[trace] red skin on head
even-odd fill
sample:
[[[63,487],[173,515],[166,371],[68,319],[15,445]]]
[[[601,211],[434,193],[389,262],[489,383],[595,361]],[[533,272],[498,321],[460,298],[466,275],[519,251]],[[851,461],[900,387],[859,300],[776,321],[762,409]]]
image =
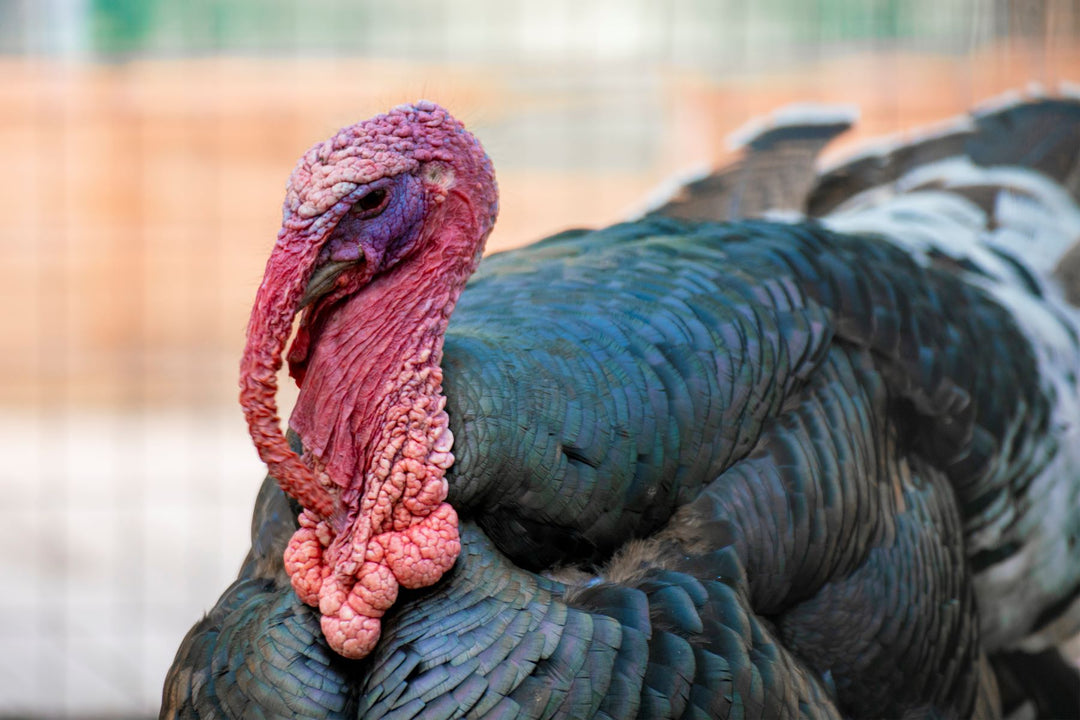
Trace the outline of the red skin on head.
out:
[[[364,657],[378,640],[381,616],[396,598],[399,584],[412,588],[430,585],[452,566],[460,550],[456,514],[446,502],[445,471],[453,460],[439,365],[445,329],[456,300],[475,266],[496,214],[497,194],[491,165],[478,142],[439,106],[420,102],[348,128],[308,151],[292,175],[285,202],[283,225],[256,299],[241,367],[241,401],[256,448],[281,487],[305,507],[300,526],[286,552],[286,568],[302,601],[320,608],[324,633],[333,649],[349,657]],[[355,228],[363,260],[338,277],[332,291],[308,308],[288,360],[301,390],[290,423],[304,442],[303,460],[289,448],[276,417],[276,376],[298,307],[330,236],[339,224],[350,232]],[[340,224],[351,206],[372,182],[410,174],[421,181],[399,187],[421,188],[422,225],[409,248],[390,251],[363,235],[363,225]]]

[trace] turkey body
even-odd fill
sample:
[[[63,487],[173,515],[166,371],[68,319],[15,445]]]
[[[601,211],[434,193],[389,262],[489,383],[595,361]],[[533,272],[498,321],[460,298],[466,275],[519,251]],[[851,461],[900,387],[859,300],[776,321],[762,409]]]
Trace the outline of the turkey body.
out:
[[[820,220],[696,222],[657,216],[596,231],[572,231],[484,260],[463,294],[446,333],[443,382],[455,444],[448,499],[461,517],[461,557],[434,587],[405,592],[387,613],[373,654],[349,661],[327,648],[316,611],[297,600],[280,561],[300,509],[268,480],[260,493],[252,526],[253,547],[236,582],[186,638],[165,684],[163,717],[993,717],[1002,711],[990,657],[1004,649],[1051,647],[1077,628],[1080,587],[1080,456],[1076,385],[1080,356],[1075,319],[1047,278],[1006,247],[1007,233],[1073,233],[1075,216],[1049,217],[1080,154],[1080,108],[1069,101],[1043,101],[1007,107],[920,146],[930,158],[890,153],[871,166],[888,177],[870,179],[853,163],[821,179],[806,204],[822,207]],[[1045,139],[1039,152],[1004,152],[1034,131]],[[868,192],[918,171],[927,177],[886,194]],[[941,158],[963,157],[968,175],[961,174]],[[1002,175],[1003,165],[1023,167],[1022,180]],[[1004,156],[984,163],[985,146]]]

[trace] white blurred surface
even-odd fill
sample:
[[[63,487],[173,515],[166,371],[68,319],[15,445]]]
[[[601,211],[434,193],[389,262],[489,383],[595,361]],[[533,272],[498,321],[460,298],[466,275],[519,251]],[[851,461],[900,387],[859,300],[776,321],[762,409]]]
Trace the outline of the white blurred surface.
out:
[[[250,542],[247,521],[264,469],[250,444],[240,411],[213,413],[156,412],[152,414],[113,412],[69,412],[61,414],[0,415],[0,456],[6,459],[0,478],[0,492],[10,510],[0,528],[0,546],[7,549],[3,560],[4,592],[0,593],[0,714],[109,717],[121,713],[156,714],[163,678],[183,635],[234,578]]]

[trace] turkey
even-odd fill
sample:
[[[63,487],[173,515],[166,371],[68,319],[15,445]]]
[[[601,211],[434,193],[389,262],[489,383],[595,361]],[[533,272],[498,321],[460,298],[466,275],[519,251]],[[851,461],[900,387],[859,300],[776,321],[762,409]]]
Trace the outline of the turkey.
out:
[[[1080,684],[1056,647],[1080,628],[1080,436],[1078,318],[1054,276],[1080,232],[1080,101],[1034,97],[991,106],[949,126],[814,174],[813,154],[848,125],[843,119],[779,121],[747,145],[743,162],[686,187],[641,219],[600,230],[573,230],[478,261],[498,208],[493,168],[476,139],[438,105],[420,102],[344,129],[303,156],[288,184],[283,224],[255,301],[241,367],[241,401],[255,445],[270,471],[255,504],[251,549],[238,578],[183,641],[164,685],[162,717],[441,718],[995,717],[1011,712],[1076,713]],[[300,392],[285,435],[276,417],[276,380],[298,311],[301,317],[286,358]],[[781,217],[747,219],[772,207],[785,210]]]

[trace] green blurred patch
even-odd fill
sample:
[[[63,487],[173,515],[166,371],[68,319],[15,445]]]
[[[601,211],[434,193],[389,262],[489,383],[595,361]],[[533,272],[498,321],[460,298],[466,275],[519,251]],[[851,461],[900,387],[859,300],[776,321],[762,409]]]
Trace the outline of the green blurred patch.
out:
[[[517,50],[514,38],[559,27],[559,19],[568,30],[589,14],[595,0],[544,0],[544,7],[536,9],[536,0],[292,0],[90,0],[90,45],[98,54],[185,54],[213,52],[368,54],[433,59],[449,56],[462,59],[482,50],[484,43],[504,38]],[[1005,28],[1008,3],[992,0],[757,0],[681,0],[667,4],[628,3],[617,11],[621,23],[650,27],[648,43],[661,48],[663,29],[679,22],[712,29],[702,34],[700,53],[707,56],[717,43],[729,44],[733,35],[750,42],[785,46],[886,44],[915,37],[945,50],[969,50],[974,27]]]
[[[160,0],[92,0],[90,7],[90,25],[92,44],[97,51],[108,54],[128,54],[146,49],[148,40],[153,29],[158,9],[161,4]]]
[[[364,29],[376,24],[387,28],[412,22],[422,27],[431,21],[432,13],[427,11],[403,14],[395,10],[393,5],[381,6],[365,0],[189,0],[182,2],[159,0],[92,0],[90,7],[90,45],[96,52],[103,55],[140,53],[155,54],[196,54],[210,52],[344,51],[364,52]]]

